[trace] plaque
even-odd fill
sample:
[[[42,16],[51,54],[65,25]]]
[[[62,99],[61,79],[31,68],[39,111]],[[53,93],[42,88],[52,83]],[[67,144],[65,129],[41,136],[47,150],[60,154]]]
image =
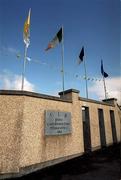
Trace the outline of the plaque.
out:
[[[49,111],[45,111],[45,135],[59,135],[70,134],[72,130],[71,125],[71,113],[69,112],[63,112],[55,111],[51,111],[47,110]]]

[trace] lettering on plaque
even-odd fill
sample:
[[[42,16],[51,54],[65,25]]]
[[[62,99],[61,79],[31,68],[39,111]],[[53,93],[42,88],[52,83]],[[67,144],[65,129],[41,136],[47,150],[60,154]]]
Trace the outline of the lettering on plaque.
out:
[[[70,134],[72,130],[71,123],[71,113],[69,112],[52,111],[47,110],[49,111],[45,111],[45,135],[59,135]]]

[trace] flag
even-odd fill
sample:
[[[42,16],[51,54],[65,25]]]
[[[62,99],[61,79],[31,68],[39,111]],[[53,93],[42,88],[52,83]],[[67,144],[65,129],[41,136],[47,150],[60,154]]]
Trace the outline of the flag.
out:
[[[30,8],[28,15],[28,16],[24,24],[23,37],[24,42],[26,45],[26,47],[28,47],[30,43],[30,20],[31,10]]]
[[[79,63],[78,61],[79,65],[83,60],[84,54],[84,48],[83,46],[79,55]]]
[[[105,78],[109,76],[108,75],[105,71],[104,73],[103,65],[103,61],[101,59],[101,72],[102,74]]]
[[[45,49],[46,51],[52,48],[54,48],[57,44],[61,42],[62,38],[62,27],[61,27],[57,34],[55,36],[52,40],[53,41],[50,41],[47,48]]]

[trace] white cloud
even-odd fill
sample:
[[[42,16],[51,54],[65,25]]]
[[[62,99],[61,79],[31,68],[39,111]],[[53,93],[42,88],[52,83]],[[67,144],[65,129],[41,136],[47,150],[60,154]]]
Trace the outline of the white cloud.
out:
[[[12,54],[15,55],[19,52],[16,48],[12,47],[11,47],[4,46],[0,48],[0,53],[6,55]]]
[[[22,79],[21,75],[11,74],[13,73],[8,72],[4,71],[6,72],[3,72],[3,74],[0,74],[0,83],[1,89],[10,90],[21,90]],[[24,90],[33,91],[35,90],[35,86],[31,83],[25,78],[24,81]]]
[[[119,104],[121,105],[121,77],[115,77],[111,78],[107,78],[105,79],[106,83],[107,94],[108,98],[116,98]],[[89,92],[98,96],[98,98],[102,100],[103,98],[104,100],[104,86],[103,81],[97,82],[98,81],[94,82],[92,86],[90,87],[89,88]]]
[[[11,53],[13,53],[13,54],[18,52],[19,51],[14,48],[10,47],[9,46],[6,50]]]

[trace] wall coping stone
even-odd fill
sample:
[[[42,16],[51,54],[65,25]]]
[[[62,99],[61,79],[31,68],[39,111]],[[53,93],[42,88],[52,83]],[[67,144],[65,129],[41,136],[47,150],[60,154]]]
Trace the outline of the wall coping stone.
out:
[[[66,99],[66,97],[60,97],[48,95],[37,93],[28,91],[14,90],[0,90],[0,95],[6,95],[21,96],[26,96],[38,98],[47,99],[56,101],[60,101],[70,103],[72,103],[72,100],[70,99]],[[114,106],[112,107],[116,106],[112,103],[108,101],[112,100],[118,100],[114,98],[107,99],[102,101],[103,102],[91,99],[83,98],[84,97],[79,97],[80,102],[81,101],[84,101],[92,103],[100,104],[110,106]],[[67,89],[69,90],[64,91],[64,94],[70,93],[71,92],[77,93],[81,92],[75,89]],[[63,93],[63,92],[59,92],[59,95],[62,95]]]
[[[80,101],[84,101],[92,103],[100,104],[104,105],[111,106],[115,107],[116,106],[112,103],[99,101],[91,99],[83,98],[84,97],[79,97],[79,98]]]
[[[113,101],[117,101],[117,99],[115,98],[110,98],[102,100],[102,101],[106,102]]]
[[[64,91],[64,95],[69,93],[73,93],[71,92],[76,93],[80,93],[80,91],[75,89],[69,89]],[[62,95],[63,95],[63,91],[62,91],[57,94]]]
[[[37,93],[28,91],[14,90],[0,90],[0,95],[5,95],[20,96],[28,96],[38,98],[47,99],[52,100],[65,102],[70,103],[72,103],[71,99],[69,99],[63,98],[63,99],[59,97],[48,95]]]

